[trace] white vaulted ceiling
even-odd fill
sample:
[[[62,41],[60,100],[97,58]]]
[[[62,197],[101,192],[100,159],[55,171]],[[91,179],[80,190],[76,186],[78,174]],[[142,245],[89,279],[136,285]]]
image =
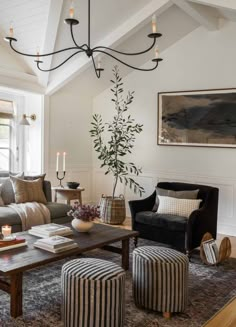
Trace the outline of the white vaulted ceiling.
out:
[[[14,28],[14,35],[18,40],[15,45],[20,51],[35,54],[39,46],[41,52],[49,52],[72,46],[68,25],[64,24],[64,19],[68,17],[70,0],[0,0],[0,85],[14,86],[24,89],[30,89],[42,93],[52,93],[83,72],[91,69],[91,61],[84,55],[76,56],[59,69],[50,73],[42,73],[37,69],[33,59],[15,54],[3,40],[4,36],[8,35],[11,22]],[[159,26],[164,37],[159,42],[162,50],[170,46],[199,26],[204,26],[207,33],[220,28],[219,19],[236,21],[236,0],[118,0],[91,0],[91,40],[92,46],[101,45],[116,47],[125,51],[143,50],[150,40],[146,38],[146,34],[152,31],[150,23],[152,15],[156,13]],[[74,0],[75,6],[75,17],[81,22],[74,30],[75,38],[79,44],[87,43],[87,0]],[[65,53],[43,61],[45,61],[45,68],[52,67],[59,64],[61,60],[65,59]],[[136,62],[139,66],[144,64],[149,58],[146,54],[143,59]],[[103,59],[104,66],[109,65],[109,60]],[[148,56],[153,58],[153,53]]]

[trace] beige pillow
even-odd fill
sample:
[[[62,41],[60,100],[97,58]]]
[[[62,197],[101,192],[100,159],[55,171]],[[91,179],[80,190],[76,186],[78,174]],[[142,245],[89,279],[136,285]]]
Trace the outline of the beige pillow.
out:
[[[21,179],[11,176],[10,177],[13,187],[15,194],[15,199],[16,203],[35,202],[33,201],[45,204],[47,203],[47,201],[43,191],[43,187],[42,178],[30,181],[21,180]]]
[[[159,196],[161,195],[158,196],[159,200],[159,206],[157,212],[159,214],[168,214],[180,216],[184,217],[189,218],[189,217],[193,211],[199,209],[200,204],[202,200],[200,199],[180,199],[172,197],[164,196]]]

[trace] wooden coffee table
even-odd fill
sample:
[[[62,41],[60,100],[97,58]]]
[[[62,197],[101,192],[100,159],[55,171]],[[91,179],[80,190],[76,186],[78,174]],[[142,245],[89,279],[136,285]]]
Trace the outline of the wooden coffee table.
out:
[[[94,249],[100,248],[117,253],[121,254],[122,260],[122,266],[126,271],[129,267],[129,239],[138,236],[138,232],[134,231],[125,230],[100,224],[95,224],[89,233],[79,233],[73,230],[74,234],[72,237],[77,244],[78,242],[78,248],[73,249],[60,253],[56,254],[36,248],[33,245],[38,238],[25,232],[16,233],[16,234],[25,238],[28,242],[28,246],[5,251],[0,253],[0,289],[10,294],[10,310],[11,316],[15,318],[22,315],[22,287],[23,273],[33,268],[39,267],[52,262],[56,261]],[[121,241],[121,248],[112,246],[111,244],[118,241]],[[70,224],[66,224],[65,225],[70,226]]]

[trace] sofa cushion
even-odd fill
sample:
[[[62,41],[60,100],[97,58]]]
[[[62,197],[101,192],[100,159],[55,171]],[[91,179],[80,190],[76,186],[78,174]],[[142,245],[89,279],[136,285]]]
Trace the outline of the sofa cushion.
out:
[[[46,206],[49,210],[51,215],[51,220],[52,220],[60,218],[65,217],[67,216],[67,212],[71,210],[71,206],[66,204],[53,202],[48,202],[46,205]],[[69,222],[72,219],[68,219]]]
[[[10,177],[0,177],[0,184],[3,184],[2,193],[2,198],[5,205],[12,203],[15,203],[15,196],[12,184],[10,180]],[[19,174],[14,174],[14,176],[18,178],[23,179],[24,175],[25,174],[21,173]],[[11,176],[13,176],[12,174]]]
[[[38,180],[27,181],[11,176],[10,177],[11,181],[13,185],[13,187],[15,194],[15,199],[16,203],[35,202],[33,201],[45,204],[47,203],[43,190],[43,182],[42,178],[36,179]]]
[[[7,206],[2,206],[0,209],[0,226],[7,225],[21,225],[21,220],[19,216],[18,215],[15,210]]]
[[[193,190],[173,191],[175,190],[164,189],[157,187],[156,188],[156,198],[154,206],[152,210],[153,211],[157,211],[159,204],[159,200],[158,196],[165,196],[177,198],[186,199],[197,199],[199,189]]]
[[[159,206],[157,212],[161,214],[168,214],[182,216],[188,218],[194,210],[200,209],[199,208],[200,204],[202,200],[200,199],[180,199],[171,197],[163,196],[158,196],[159,198]]]
[[[160,228],[177,231],[184,232],[186,229],[187,224],[188,220],[186,217],[183,217],[175,215],[165,214],[161,214],[155,213],[151,211],[141,211],[143,212],[138,212],[135,217],[135,221],[146,225],[152,225],[154,229],[155,227]]]

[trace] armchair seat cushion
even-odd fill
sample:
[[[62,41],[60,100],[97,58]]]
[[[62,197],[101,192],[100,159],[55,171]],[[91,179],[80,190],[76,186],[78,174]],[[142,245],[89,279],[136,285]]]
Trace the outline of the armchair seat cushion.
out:
[[[142,211],[137,213],[135,219],[137,223],[139,223],[148,225],[152,225],[159,228],[176,231],[183,232],[185,232],[188,220],[188,218],[180,216],[168,214],[161,214],[155,213],[151,211]]]

